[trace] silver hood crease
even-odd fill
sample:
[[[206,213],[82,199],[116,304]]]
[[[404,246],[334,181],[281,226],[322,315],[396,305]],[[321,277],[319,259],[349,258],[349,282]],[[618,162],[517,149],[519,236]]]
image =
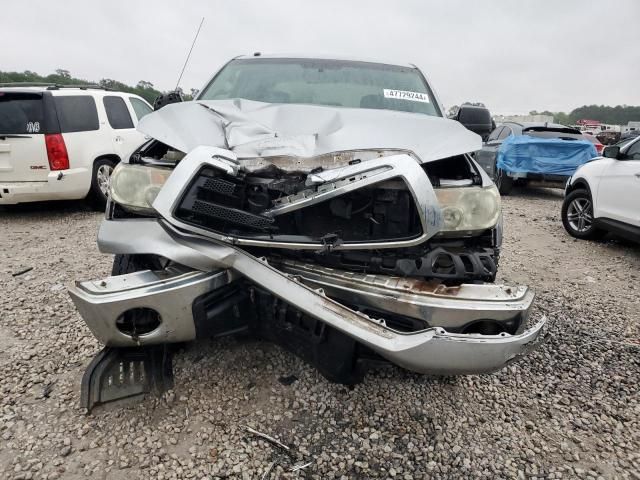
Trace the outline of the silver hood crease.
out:
[[[185,102],[169,105],[143,118],[138,125],[139,131],[185,153],[203,145],[231,150],[239,159],[276,156],[291,156],[306,158],[340,151],[402,148],[415,154],[422,163],[476,151],[481,148],[481,138],[454,120],[414,113],[358,108],[341,108],[294,104],[271,104],[241,99]]]

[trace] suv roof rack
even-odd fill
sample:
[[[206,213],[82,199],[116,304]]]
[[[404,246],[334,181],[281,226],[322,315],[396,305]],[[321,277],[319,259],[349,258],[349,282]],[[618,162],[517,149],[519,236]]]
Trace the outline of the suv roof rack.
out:
[[[96,84],[79,84],[75,85],[71,84],[61,84],[42,82],[9,82],[7,83],[0,83],[0,87],[46,87],[47,90],[56,90],[64,88],[76,88],[84,90],[89,89],[98,89],[102,90],[111,91],[110,88],[101,86]]]

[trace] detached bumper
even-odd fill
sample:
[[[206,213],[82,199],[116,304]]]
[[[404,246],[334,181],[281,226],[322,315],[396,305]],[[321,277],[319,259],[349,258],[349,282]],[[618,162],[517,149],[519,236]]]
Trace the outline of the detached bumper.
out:
[[[128,346],[193,340],[196,336],[192,309],[194,298],[229,284],[236,278],[243,277],[306,314],[320,320],[373,350],[388,360],[410,370],[422,373],[451,374],[483,373],[497,370],[527,352],[536,344],[546,320],[542,319],[530,328],[524,327],[534,294],[525,287],[502,287],[491,285],[464,285],[453,291],[435,289],[426,282],[407,282],[413,290],[423,287],[418,291],[406,292],[398,278],[372,275],[349,282],[347,272],[332,270],[330,274],[312,278],[313,266],[298,264],[276,269],[264,259],[259,259],[240,249],[227,244],[190,235],[154,220],[131,222],[106,221],[100,231],[100,247],[113,253],[125,253],[117,246],[126,244],[131,252],[157,254],[178,262],[183,258],[200,266],[207,265],[210,271],[183,271],[141,272],[95,281],[78,283],[69,290],[75,304],[94,334],[105,344],[115,346]],[[348,294],[351,306],[362,292],[362,301],[378,302],[385,298],[384,306],[394,304],[421,317],[426,327],[418,331],[402,332],[389,327],[384,319],[370,317],[326,296],[325,292],[335,298]],[[122,313],[135,308],[155,309],[161,320],[156,330],[133,338],[117,329],[116,320]],[[464,320],[469,321],[480,319],[501,322],[518,319],[520,327],[515,335],[504,333],[493,335],[453,333],[443,326],[450,324],[453,328]],[[148,225],[144,236],[136,236],[135,230]],[[136,225],[127,235],[122,224]],[[109,236],[115,233],[119,234],[122,244]],[[152,250],[145,250],[144,245],[152,245]]]

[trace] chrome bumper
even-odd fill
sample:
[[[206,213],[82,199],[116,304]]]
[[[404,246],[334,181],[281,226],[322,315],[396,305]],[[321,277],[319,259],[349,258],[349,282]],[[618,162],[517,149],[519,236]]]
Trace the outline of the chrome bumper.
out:
[[[457,331],[475,322],[490,320],[513,327],[520,333],[524,328],[535,295],[532,290],[525,286],[510,286],[486,284],[466,284],[448,287],[439,282],[427,282],[418,279],[356,273],[288,260],[273,265],[286,273],[299,277],[303,283],[315,289],[320,288],[330,297],[349,304],[382,312],[388,312],[416,319],[424,322],[425,326],[440,327],[450,330]]]
[[[105,345],[122,347],[164,343],[174,343],[195,340],[195,327],[191,310],[194,300],[200,296],[229,284],[234,279],[230,270],[216,270],[212,272],[168,270],[157,272],[147,270],[93,281],[77,282],[68,292],[81,315],[96,338]],[[116,320],[126,312],[138,308],[149,308],[158,313],[161,319],[159,327],[150,333],[135,337],[122,333],[116,326]]]
[[[345,290],[345,278],[354,274],[332,270],[331,275],[320,275],[321,269],[292,264],[279,269],[231,245],[182,232],[169,225],[152,220],[137,221],[105,221],[100,229],[99,242],[101,250],[111,253],[153,253],[190,266],[206,267],[209,272],[193,271],[188,273],[163,271],[164,279],[153,272],[139,272],[98,281],[78,283],[69,290],[76,306],[98,339],[109,345],[119,346],[184,341],[196,338],[191,306],[196,297],[227,284],[237,276],[242,276],[305,313],[324,322],[367,346],[392,362],[410,370],[422,373],[453,374],[482,373],[496,370],[529,350],[536,342],[546,321],[542,319],[530,328],[516,335],[503,334],[495,335],[449,333],[443,326],[448,319],[453,323],[476,318],[500,320],[521,316],[523,325],[534,295],[525,287],[499,287],[491,285],[463,285],[455,292],[438,291],[406,292],[402,285],[430,284],[396,279],[394,287],[392,277],[368,276],[369,280],[355,278],[360,284],[348,294],[387,300],[385,306],[397,304],[421,316],[427,325],[424,330],[408,333],[394,331],[381,319],[375,319],[349,308],[325,295]],[[117,330],[115,320],[123,311],[139,307],[153,308],[160,314],[161,324],[156,331],[133,339]],[[144,229],[144,236],[135,233]]]

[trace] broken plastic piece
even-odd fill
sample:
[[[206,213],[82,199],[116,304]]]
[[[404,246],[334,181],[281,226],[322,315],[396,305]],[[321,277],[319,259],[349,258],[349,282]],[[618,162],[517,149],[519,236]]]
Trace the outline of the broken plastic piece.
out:
[[[150,393],[159,395],[173,387],[172,355],[166,346],[153,346],[155,347],[123,348],[105,347],[91,362],[84,373],[81,386],[81,406],[87,409],[88,414],[96,406],[144,395]]]

